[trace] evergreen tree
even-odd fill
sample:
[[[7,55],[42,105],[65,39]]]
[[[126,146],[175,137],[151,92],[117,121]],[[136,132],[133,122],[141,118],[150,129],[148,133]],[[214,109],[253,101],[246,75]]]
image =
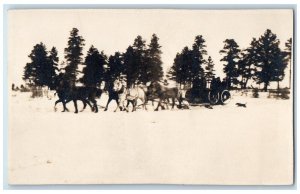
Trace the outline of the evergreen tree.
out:
[[[135,68],[136,68],[138,72],[138,76],[136,80],[134,80],[134,82],[139,81],[143,83],[145,83],[149,80],[148,75],[149,71],[150,73],[150,68],[146,61],[147,54],[145,40],[143,40],[141,36],[137,36],[137,37],[134,41],[134,43],[132,47],[133,48],[134,56],[134,60]]]
[[[25,67],[24,68],[24,73],[22,78],[24,81],[28,81],[28,85],[30,85],[34,84],[36,76],[36,66],[35,68],[34,63],[26,63]]]
[[[127,86],[129,87],[133,84],[134,84],[137,79],[138,81],[139,75],[139,71],[138,64],[136,62],[135,54],[134,50],[132,46],[129,46],[126,51],[124,55],[124,64],[125,72],[127,80]]]
[[[285,68],[287,67],[287,63],[285,59],[285,53],[280,50],[279,46],[280,42],[276,35],[271,32],[271,30],[267,29],[266,31],[258,40],[256,51],[256,60],[257,60],[255,64],[257,71],[256,70],[255,80],[256,80],[258,84],[263,83],[264,85],[264,90],[267,91],[267,88],[272,81],[277,81],[279,87],[279,82],[283,80],[285,74],[284,73]]]
[[[192,63],[188,64],[190,65],[190,79],[192,83],[195,80],[202,79],[204,76],[204,72],[203,67],[206,62],[203,56],[207,54],[207,51],[205,50],[206,44],[205,46],[205,41],[202,36],[203,35],[199,35],[195,37],[195,40],[192,49]]]
[[[76,76],[77,76],[79,72],[77,69],[78,69],[78,65],[81,64],[82,60],[82,51],[84,44],[85,46],[84,42],[85,40],[78,34],[79,30],[77,28],[73,28],[71,32],[70,31],[70,36],[68,40],[68,46],[69,47],[65,48],[65,57],[67,64],[66,68],[65,69],[65,73],[67,78],[70,82],[70,85],[74,85],[76,81]]]
[[[231,87],[231,83],[236,84],[234,85],[238,84],[238,79],[237,81],[238,73],[238,63],[240,59],[239,54],[240,54],[240,50],[238,44],[236,43],[234,39],[227,39],[223,42],[225,43],[223,48],[220,52],[220,53],[225,55],[224,56],[220,61],[224,61],[225,62],[223,71],[226,75],[227,80],[229,81],[228,86]]]
[[[292,54],[292,38],[290,38],[290,40],[289,38],[285,44],[285,48],[286,46],[285,51],[286,59],[289,63],[289,88],[291,88],[291,77],[292,71],[291,73],[292,68],[291,64],[292,58],[291,60]]]
[[[23,79],[26,81],[28,80],[31,85],[40,86],[46,86],[51,87],[53,83],[53,79],[56,77],[55,68],[50,60],[50,56],[49,58],[48,53],[46,50],[46,46],[42,43],[35,45],[29,57],[31,60],[31,62],[26,64],[24,71]]]
[[[109,68],[106,75],[106,81],[109,82],[109,81],[112,82],[117,78],[124,72],[123,57],[121,53],[117,52],[115,52],[115,54],[110,56],[108,60],[108,64]]]
[[[51,51],[50,49],[50,54],[49,58],[51,63],[52,63],[53,68],[57,71],[59,70],[58,67],[58,65],[59,59],[57,55],[58,55],[57,50],[55,47],[52,47]]]
[[[153,34],[151,39],[151,43],[147,46],[150,47],[147,49],[144,66],[146,68],[141,70],[142,75],[141,80],[144,84],[150,81],[158,81],[162,79],[163,75],[163,71],[161,57],[161,53],[162,53],[160,49],[161,47],[158,42],[159,39],[156,34]]]
[[[291,60],[291,56],[292,46],[292,38],[289,38],[285,44],[286,48],[285,49],[286,53],[290,60]]]
[[[185,79],[183,73],[183,68],[182,55],[181,53],[177,53],[173,64],[168,72],[168,78],[177,82],[181,86],[183,83],[184,85],[184,81]]]
[[[64,73],[65,71],[66,64],[63,60],[59,65],[58,70],[60,73]]]
[[[57,55],[58,55],[57,51],[55,47],[51,47],[53,48],[50,51],[49,59],[50,65],[49,74],[50,72],[51,76],[52,83],[50,88],[53,89],[53,87],[56,87],[52,84],[56,84],[54,83],[58,73],[59,73],[59,70],[58,65],[59,59]]]
[[[212,80],[212,79],[215,75],[214,70],[215,72],[214,68],[214,64],[215,65],[211,57],[211,56],[208,57],[207,66],[205,68],[206,72],[205,74],[205,78],[208,80]]]
[[[192,80],[191,79],[190,72],[190,68],[192,61],[192,52],[188,47],[184,47],[184,48],[181,53],[177,53],[176,57],[175,57],[173,65],[169,71],[168,73],[171,80],[173,80],[177,82],[181,87],[181,85],[190,84]]]
[[[128,47],[124,55],[124,64],[125,72],[127,79],[127,83],[128,87],[132,86],[134,84],[139,81],[145,83],[146,83],[149,78],[147,72],[149,72],[149,67],[147,63],[147,54],[145,41],[143,40],[141,36],[137,36],[134,41],[133,45]]]
[[[241,86],[241,88],[245,89],[247,86],[248,81],[253,77],[256,70],[254,64],[256,64],[257,60],[256,53],[258,42],[254,37],[251,43],[250,42],[250,47],[249,47],[242,52],[241,53],[241,59],[239,63],[239,66],[238,73],[241,78],[240,84]]]
[[[85,60],[84,64],[85,66],[83,69],[83,76],[81,80],[82,83],[86,86],[94,86],[101,85],[101,83],[104,79],[105,74],[104,76],[105,71],[104,66],[106,63],[107,58],[103,51],[101,53],[92,45],[89,50],[88,50],[86,58],[85,56]]]

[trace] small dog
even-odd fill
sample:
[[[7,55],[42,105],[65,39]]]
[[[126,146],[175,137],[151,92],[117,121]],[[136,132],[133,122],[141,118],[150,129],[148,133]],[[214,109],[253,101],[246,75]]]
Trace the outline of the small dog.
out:
[[[242,107],[246,108],[246,103],[236,103],[237,107]]]
[[[205,108],[212,109],[214,108],[210,105],[205,105]]]

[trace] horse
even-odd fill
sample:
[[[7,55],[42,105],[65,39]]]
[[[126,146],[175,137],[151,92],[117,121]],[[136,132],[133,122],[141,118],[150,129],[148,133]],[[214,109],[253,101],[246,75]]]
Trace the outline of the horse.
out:
[[[73,87],[67,90],[57,91],[58,96],[59,98],[55,103],[55,109],[57,104],[57,103],[62,102],[64,107],[63,113],[64,112],[69,110],[67,108],[65,104],[71,101],[74,101],[75,113],[78,113],[77,102],[77,100],[81,100],[82,101],[84,106],[82,110],[80,111],[83,111],[86,107],[87,103],[90,106],[92,111],[96,113],[98,112],[98,108],[96,99],[94,98],[99,97],[101,97],[102,91],[102,90],[95,87]],[[90,102],[92,102],[93,106],[92,106]]]
[[[120,97],[119,95],[123,93],[125,89],[125,87],[121,88],[117,88],[115,87],[115,83],[110,83],[112,82],[108,83],[107,89],[108,93],[108,100],[105,108],[104,111],[107,111],[108,110],[108,106],[111,101],[114,100],[116,101],[117,105],[117,107],[115,111],[113,112],[117,112],[116,111],[119,107],[121,111],[121,108],[119,106],[119,97]]]
[[[69,112],[69,110],[66,106],[66,104],[70,102],[70,101],[74,101],[72,99],[68,97],[68,95],[66,91],[59,91],[57,90],[55,94],[57,94],[57,95],[59,99],[55,101],[54,109],[55,111],[57,110],[56,106],[58,103],[62,103],[63,105],[63,111],[61,112],[65,112],[65,111]],[[81,112],[85,109],[87,104],[90,106],[92,111],[93,111],[93,107],[92,106],[89,102],[90,101],[88,101],[84,99],[85,100],[81,100],[83,103],[83,110],[82,108]]]
[[[143,87],[141,86],[135,86],[128,88],[127,89],[126,84],[125,82],[118,79],[116,79],[110,87],[109,92],[109,99],[107,103],[106,110],[111,100],[116,100],[117,104],[117,107],[114,112],[116,112],[119,108],[122,112],[122,110],[126,110],[128,113],[128,107],[130,103],[131,103],[133,107],[132,112],[136,110],[137,102],[139,98],[142,102],[143,107],[146,111],[147,110],[146,105],[146,94]],[[125,101],[127,101],[127,105],[125,107]]]
[[[126,95],[127,104],[126,109],[131,101],[132,105],[133,105],[132,113],[134,111],[136,111],[137,101],[139,99],[141,100],[142,104],[144,110],[147,110],[146,103],[147,103],[146,88],[141,85],[136,85],[138,86],[133,86],[127,89],[125,97]]]
[[[175,104],[175,99],[177,99],[179,103],[179,106],[177,107],[181,108],[182,106],[181,104],[183,99],[182,94],[178,88],[176,87],[168,87],[163,85],[158,82],[152,82],[149,87],[149,94],[155,96],[157,96],[159,100],[157,107],[155,110],[156,112],[160,106],[163,107],[162,104],[162,102],[169,102],[169,98],[173,99],[172,100],[172,109],[174,108]]]
[[[56,109],[56,105],[60,102],[64,103],[63,104],[63,108],[64,108],[62,112],[68,111],[67,106],[66,108],[66,103],[73,101],[75,109],[75,113],[78,113],[77,102],[77,100],[81,100],[83,102],[84,106],[82,112],[85,108],[87,103],[90,106],[92,111],[96,113],[98,112],[97,101],[94,99],[97,97],[101,97],[102,91],[102,90],[94,86],[89,86],[79,87],[75,86],[63,79],[59,79],[61,80],[56,80],[55,86],[56,92],[58,96],[59,99],[55,102],[55,104],[54,108]],[[93,106],[89,103],[92,102]]]

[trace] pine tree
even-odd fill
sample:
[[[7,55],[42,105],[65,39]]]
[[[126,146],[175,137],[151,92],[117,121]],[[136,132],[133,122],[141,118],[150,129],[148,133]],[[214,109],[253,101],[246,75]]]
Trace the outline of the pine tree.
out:
[[[108,70],[106,75],[106,79],[107,83],[108,81],[112,82],[113,81],[117,78],[121,76],[121,75],[124,71],[123,57],[121,53],[119,52],[115,52],[115,54],[110,56],[108,60]]]
[[[181,53],[177,53],[173,64],[168,72],[168,78],[177,82],[181,86],[183,84],[184,84],[183,70],[182,55]]]
[[[49,73],[51,76],[52,83],[50,87],[52,90],[55,86],[54,83],[58,73],[59,73],[59,70],[58,65],[59,59],[57,55],[58,55],[57,51],[55,47],[52,47],[52,48],[49,53],[50,53],[49,58],[50,66]]]
[[[292,68],[291,64],[292,58],[291,60],[292,54],[292,38],[290,38],[290,40],[289,38],[285,44],[285,48],[286,46],[285,51],[286,59],[289,63],[289,88],[291,88],[291,77],[292,71],[291,73]]]
[[[22,78],[24,81],[28,81],[28,85],[33,85],[35,81],[36,75],[36,66],[35,68],[34,63],[26,63],[25,67],[24,68],[24,73]]]
[[[214,68],[214,64],[215,65],[211,57],[212,56],[209,56],[207,62],[207,66],[205,68],[206,72],[205,73],[205,78],[208,80],[212,80],[212,77],[213,79],[215,75],[214,70],[215,72]]]
[[[42,43],[39,44],[36,44],[30,54],[29,57],[31,60],[31,62],[26,64],[24,71],[23,79],[27,82],[28,80],[31,85],[40,86],[45,86],[52,87],[54,77],[56,76],[55,69],[55,68],[50,60],[50,58],[46,49],[46,46]]]
[[[189,84],[192,82],[190,72],[190,68],[192,61],[192,52],[188,47],[184,47],[184,49],[180,52],[182,53],[177,53],[176,57],[175,57],[173,65],[169,71],[168,73],[171,80],[173,80],[177,82],[180,86],[182,85]]]
[[[162,79],[163,75],[163,70],[162,66],[161,55],[162,53],[160,49],[161,47],[158,42],[159,39],[156,34],[153,34],[151,40],[150,44],[147,46],[149,47],[146,52],[145,63],[144,64],[145,69],[142,69],[143,75],[141,80],[144,84],[150,81],[158,81]]]
[[[104,79],[105,74],[104,76],[105,71],[104,66],[107,62],[106,63],[107,58],[106,56],[103,52],[99,53],[99,51],[92,45],[89,50],[88,50],[86,58],[85,56],[85,60],[84,64],[85,66],[83,69],[83,76],[81,80],[82,83],[86,86],[92,86],[94,87],[101,84]]]
[[[292,38],[289,38],[285,44],[286,48],[285,49],[287,54],[290,59],[291,59],[292,44]]]
[[[77,76],[79,72],[77,69],[78,69],[78,65],[82,63],[82,52],[85,40],[78,34],[79,30],[77,28],[73,28],[71,32],[70,31],[70,36],[68,42],[68,46],[69,47],[65,48],[65,57],[67,64],[66,68],[65,69],[65,73],[70,85],[74,85],[76,81],[76,76]]]
[[[203,78],[204,76],[204,72],[203,67],[206,62],[206,61],[203,56],[207,54],[207,51],[205,50],[206,44],[205,46],[205,41],[202,36],[203,35],[198,35],[200,36],[196,36],[195,39],[192,49],[192,63],[190,63],[190,79],[192,83],[194,80],[198,80]]]
[[[60,73],[64,73],[65,71],[66,64],[63,60],[59,65],[58,70]]]
[[[271,30],[267,29],[266,31],[258,40],[256,51],[256,61],[255,65],[257,70],[256,72],[255,79],[258,84],[263,83],[264,83],[264,90],[267,91],[267,87],[269,86],[270,82],[275,81],[277,82],[279,87],[279,82],[283,80],[284,76],[285,76],[284,71],[287,66],[287,63],[285,59],[285,54],[281,50],[279,47],[280,42],[276,35],[271,32]]]
[[[127,86],[129,87],[133,84],[134,84],[137,79],[138,81],[139,75],[139,71],[138,64],[136,62],[136,58],[134,50],[132,46],[129,46],[124,54],[124,64],[125,72],[127,80]]]
[[[225,62],[223,71],[226,75],[227,80],[229,81],[228,86],[231,87],[231,83],[236,84],[234,85],[238,84],[238,79],[237,81],[238,73],[238,63],[240,59],[239,54],[240,54],[240,50],[238,45],[235,41],[234,39],[227,39],[223,42],[225,43],[223,48],[220,52],[221,54],[225,54],[225,56],[219,61],[223,61]]]
[[[254,76],[256,69],[254,65],[257,62],[256,53],[258,41],[257,41],[254,37],[250,45],[251,46],[241,52],[241,56],[242,56],[238,66],[239,66],[238,73],[241,78],[241,80],[240,82],[241,88],[245,89],[247,86],[248,81]]]
[[[141,36],[137,36],[134,41],[133,45],[128,47],[124,55],[124,63],[125,73],[127,78],[127,82],[128,88],[137,82],[139,82],[146,83],[148,79],[148,75],[147,72],[149,72],[149,67],[147,63],[147,54],[145,41],[143,40]]]
[[[143,83],[146,83],[148,79],[149,81],[148,74],[150,68],[146,61],[146,47],[145,40],[143,40],[141,36],[137,36],[137,37],[134,41],[134,43],[132,47],[133,48],[134,56],[134,61],[135,67],[138,71],[138,78],[135,80],[133,81],[139,81]]]

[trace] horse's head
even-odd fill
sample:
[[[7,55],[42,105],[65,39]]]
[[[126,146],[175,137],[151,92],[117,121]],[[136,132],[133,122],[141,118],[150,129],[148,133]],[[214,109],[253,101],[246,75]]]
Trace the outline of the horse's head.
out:
[[[102,89],[96,88],[96,97],[100,98],[102,94]]]
[[[158,93],[161,89],[160,84],[157,82],[151,82],[149,86],[148,87],[148,93],[152,95]]]
[[[113,84],[113,91],[116,91],[117,92],[121,90],[123,86],[122,80],[121,82],[119,79],[116,79]]]

